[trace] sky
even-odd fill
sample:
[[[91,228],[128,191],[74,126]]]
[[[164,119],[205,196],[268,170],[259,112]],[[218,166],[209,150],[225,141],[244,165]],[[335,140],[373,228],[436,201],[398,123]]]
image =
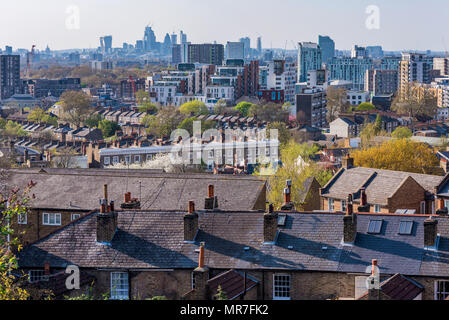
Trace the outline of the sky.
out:
[[[318,35],[328,35],[335,41],[337,50],[349,49],[355,44],[362,46],[371,45],[382,45],[385,50],[424,50],[447,51],[449,47],[449,0],[275,0],[86,0],[16,0],[3,2],[0,14],[0,48],[10,44],[15,48],[23,48],[30,49],[34,43],[42,51],[47,45],[54,50],[81,48],[95,48],[99,46],[99,37],[106,35],[113,35],[113,47],[121,47],[124,42],[134,44],[136,40],[143,38],[145,26],[152,25],[158,41],[162,42],[166,33],[184,31],[192,43],[218,42],[224,44],[228,41],[237,41],[242,37],[250,36],[252,47],[256,47],[256,39],[261,35],[264,48],[281,48],[294,49],[298,42],[307,41],[318,42]]]

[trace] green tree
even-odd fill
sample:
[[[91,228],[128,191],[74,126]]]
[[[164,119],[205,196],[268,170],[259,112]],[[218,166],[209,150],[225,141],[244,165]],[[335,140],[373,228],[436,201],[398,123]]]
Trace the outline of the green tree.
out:
[[[235,107],[234,108],[235,111],[237,111],[242,115],[240,116],[247,117],[248,115],[248,113],[250,109],[253,105],[253,104],[248,102],[242,101],[244,102],[241,102]]]
[[[103,118],[100,114],[96,113],[93,113],[85,122],[85,124],[90,128],[98,128],[99,124],[99,122],[103,120]]]
[[[179,124],[178,129],[183,129],[188,131],[190,135],[193,135],[193,124],[195,121],[199,121],[197,117],[191,117],[185,119]],[[215,124],[213,121],[207,121],[201,120],[201,133],[209,129],[214,128]]]
[[[291,137],[290,132],[287,128],[285,123],[279,122],[271,122],[267,127],[267,138],[270,138],[270,130],[278,130],[278,137],[279,141],[281,144],[281,146],[285,145],[289,141]]]
[[[408,138],[412,137],[413,135],[412,131],[409,128],[405,127],[401,127],[403,126],[396,128],[394,132],[392,133],[392,137],[397,139],[401,139]]]
[[[0,130],[1,130],[5,129],[7,122],[7,120],[3,118],[0,117]]]
[[[267,103],[269,104],[255,105],[251,106],[248,112],[248,116],[252,117],[256,117],[259,121],[276,122],[284,122],[288,121],[289,112],[284,110],[282,106],[283,105],[271,103]]]
[[[205,115],[209,114],[209,110],[203,102],[197,100],[193,100],[193,101],[188,102],[179,107],[179,111],[183,114],[188,116],[192,114],[195,116],[204,115]]]
[[[16,137],[23,137],[28,136],[28,132],[24,131],[21,125],[17,123],[10,120],[6,123],[4,130],[3,128],[2,133],[7,136]]]
[[[226,293],[223,291],[221,286],[218,286],[217,290],[217,294],[214,295],[216,296],[213,296],[217,299],[215,300],[228,300]]]
[[[142,124],[147,128],[147,132],[158,137],[166,136],[170,136],[173,131],[178,128],[178,127],[185,118],[185,116],[177,109],[173,106],[163,107],[156,115],[146,115],[142,121]]]
[[[227,107],[227,101],[222,99],[217,102],[214,107],[214,114],[219,115],[225,112],[225,111]]]
[[[267,195],[268,201],[274,204],[276,208],[280,208],[284,202],[283,192],[286,184],[286,180],[292,180],[292,201],[295,205],[297,210],[301,210],[302,206],[307,203],[307,197],[304,201],[303,192],[303,188],[304,182],[310,177],[314,177],[323,187],[332,177],[332,172],[319,166],[314,162],[310,160],[310,157],[319,151],[319,147],[315,145],[310,146],[306,143],[302,144],[298,144],[291,140],[280,149],[280,158],[282,165],[274,174],[270,176],[268,180],[269,188]],[[259,170],[256,175],[263,174]],[[299,162],[300,157],[304,163]]]
[[[98,125],[98,128],[102,131],[103,135],[104,138],[108,138],[115,135],[116,132],[121,130],[121,128],[117,123],[107,120],[101,120]]]
[[[61,96],[61,103],[63,112],[62,119],[70,123],[78,128],[82,125],[81,124],[89,118],[93,111],[91,104],[90,97],[84,93],[80,91],[65,91]]]
[[[376,118],[375,125],[375,129],[377,134],[383,130],[383,119],[381,115],[379,113]]]

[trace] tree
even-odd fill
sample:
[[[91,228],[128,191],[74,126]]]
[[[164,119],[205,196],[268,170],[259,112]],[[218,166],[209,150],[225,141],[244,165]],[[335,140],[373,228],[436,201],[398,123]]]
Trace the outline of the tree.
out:
[[[27,120],[41,124],[42,123],[50,124],[51,125],[56,126],[58,125],[57,120],[55,117],[49,114],[42,109],[38,107],[39,108],[34,108],[30,113],[27,118]]]
[[[286,185],[286,180],[292,180],[292,201],[295,205],[297,210],[300,210],[307,200],[304,201],[303,192],[303,185],[307,178],[314,177],[321,185],[325,185],[332,177],[332,172],[322,168],[310,160],[310,157],[317,153],[319,149],[316,145],[310,146],[307,144],[298,144],[291,140],[284,146],[280,148],[280,153],[282,166],[273,174],[269,178],[269,186],[267,196],[269,202],[274,204],[275,208],[280,208],[284,203],[283,191]],[[301,158],[305,164],[301,164],[298,160]],[[259,170],[256,174],[260,174]]]
[[[226,108],[227,108],[227,104],[226,100],[221,99],[215,104],[214,109],[214,114],[219,115],[225,112]]]
[[[428,116],[433,118],[437,112],[437,98],[434,90],[428,86],[422,84],[414,83],[410,83],[405,86],[394,99],[392,103],[391,110],[392,110],[400,114],[406,114],[413,118],[413,117],[417,116],[422,115]]]
[[[61,96],[61,103],[63,112],[62,119],[68,122],[78,128],[82,125],[81,124],[89,118],[92,112],[91,102],[89,96],[80,91],[65,91]]]
[[[4,191],[0,196],[0,209],[2,213],[0,216],[0,300],[27,300],[30,295],[26,290],[20,287],[27,281],[26,276],[17,276],[18,272],[18,266],[17,259],[14,253],[23,249],[16,234],[12,228],[10,222],[28,213],[27,205],[30,200],[29,193],[31,189],[36,185],[31,181],[22,191],[19,187],[9,191]],[[3,170],[0,174],[5,186],[4,190],[10,190],[6,185],[7,173]]]
[[[228,300],[226,293],[223,291],[221,285],[219,285],[217,289],[217,294],[214,295],[216,296],[213,296],[217,299],[215,300]]]
[[[179,109],[180,112],[185,115],[189,115],[193,114],[194,116],[205,115],[209,114],[209,110],[203,102],[197,100],[193,100],[182,105]]]
[[[138,111],[141,112],[150,113],[148,114],[153,114],[157,113],[158,109],[157,106],[150,103],[144,103],[138,107]]]
[[[372,138],[379,136],[388,136],[388,133],[382,129],[381,125],[379,125],[379,123],[376,118],[376,123],[369,123],[365,124],[360,134],[361,141],[362,145],[362,147],[366,148],[371,147],[373,144]]]
[[[98,128],[102,131],[103,135],[104,138],[108,138],[115,135],[116,132],[121,130],[121,126],[116,123],[108,120],[101,120],[98,125]]]
[[[183,120],[178,127],[178,129],[183,129],[188,131],[191,136],[193,135],[193,123],[196,121],[200,121],[195,117],[191,117]],[[207,130],[215,127],[215,123],[212,121],[207,121],[201,120],[201,133],[203,133]]]
[[[252,104],[248,112],[248,116],[252,117],[256,117],[259,121],[276,122],[287,122],[289,114],[288,111],[283,110],[282,105],[271,103],[259,105]]]
[[[438,159],[434,153],[426,144],[413,141],[409,139],[395,139],[385,142],[379,146],[372,147],[364,150],[360,150],[353,153],[354,162],[356,166],[381,169],[385,169],[418,173],[428,174],[433,172],[435,167],[438,166]]]
[[[249,109],[254,105],[248,102],[242,101],[244,102],[240,102],[235,108],[234,106],[234,110],[239,112],[242,115],[240,116],[247,117],[248,115]]]
[[[409,128],[405,127],[399,127],[395,129],[396,130],[392,133],[392,137],[397,139],[401,139],[408,138],[412,137],[413,135],[412,131]]]
[[[3,128],[2,133],[7,136],[16,137],[23,137],[28,136],[28,132],[24,131],[21,125],[17,123],[10,120],[6,123],[4,130]]]
[[[142,105],[148,102],[150,102],[150,97],[149,92],[142,90],[140,90],[136,92],[136,101],[138,105]]]
[[[377,134],[383,130],[383,119],[381,115],[379,113],[376,118],[375,125],[376,134]]]
[[[85,122],[85,124],[90,128],[98,128],[99,124],[100,121],[104,119],[103,118],[100,114],[96,113],[93,113]]]
[[[331,85],[327,90],[326,95],[327,93],[327,111],[328,109],[327,115],[329,123],[337,119],[340,114],[346,112],[350,106],[349,102],[347,100],[347,89],[343,88],[337,88]]]
[[[173,106],[163,107],[156,115],[151,115],[145,116],[141,123],[148,128],[148,133],[152,134],[159,137],[166,136],[170,136],[172,132],[178,127],[185,118],[185,116],[177,109]]]
[[[278,130],[278,138],[281,145],[285,145],[289,140],[291,136],[289,131],[286,126],[285,123],[279,122],[272,122],[274,123],[270,123],[267,127],[267,138],[270,138],[270,130]]]
[[[376,108],[373,104],[365,102],[360,104],[358,104],[360,105],[355,108],[356,111],[363,111],[376,110]]]

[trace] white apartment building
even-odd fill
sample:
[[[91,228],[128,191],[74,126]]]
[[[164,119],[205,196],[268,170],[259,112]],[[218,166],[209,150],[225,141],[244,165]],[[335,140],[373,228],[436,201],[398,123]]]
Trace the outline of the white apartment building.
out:
[[[347,94],[347,99],[350,104],[354,106],[357,106],[362,103],[369,102],[370,102],[370,93],[367,91],[359,91],[353,90],[355,91],[348,91]]]
[[[262,73],[266,76],[266,80],[264,78],[262,82],[266,87],[262,89],[275,90],[284,90],[284,101],[289,102],[293,105],[297,104],[296,103],[296,87],[297,73],[298,71],[297,66],[297,62],[293,60],[275,60],[268,63],[266,69],[262,69]],[[266,81],[266,85],[264,82]]]

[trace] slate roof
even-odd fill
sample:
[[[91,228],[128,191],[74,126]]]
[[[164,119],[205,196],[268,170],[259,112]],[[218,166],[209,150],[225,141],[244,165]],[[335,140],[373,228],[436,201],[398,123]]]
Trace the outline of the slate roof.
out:
[[[358,214],[357,236],[353,245],[343,245],[343,215],[324,213],[287,213],[286,223],[284,227],[280,227],[276,245],[263,243],[263,212],[199,212],[199,231],[194,243],[184,243],[183,238],[183,212],[134,211],[136,212],[120,212],[118,216],[118,230],[110,245],[97,244],[96,239],[96,214],[92,213],[36,243],[25,248],[19,255],[19,265],[23,268],[42,267],[47,260],[53,268],[65,268],[67,264],[75,264],[82,268],[114,268],[139,269],[158,268],[193,269],[197,267],[198,255],[197,250],[201,242],[205,242],[205,266],[217,269],[265,269],[365,273],[367,268],[371,266],[372,259],[377,259],[381,274],[392,275],[398,273],[408,276],[439,276],[446,277],[449,273],[449,217],[438,217],[439,246],[437,251],[425,250],[424,245],[424,232],[423,221],[428,218],[420,215]],[[398,235],[400,221],[413,221],[414,225],[411,236]],[[382,219],[383,223],[380,234],[367,234],[370,219]]]
[[[416,298],[420,294],[424,291],[423,286],[415,281],[404,276],[400,274],[395,274],[395,275],[384,281],[380,285],[380,290],[392,300],[412,300]],[[366,296],[368,292],[362,296],[362,298]]]
[[[38,183],[31,191],[37,197],[31,203],[32,208],[51,209],[77,209],[90,211],[99,208],[99,199],[103,197],[103,188],[104,184],[108,185],[109,200],[114,200],[118,206],[123,202],[124,194],[128,191],[132,193],[132,197],[141,198],[141,209],[178,210],[187,210],[188,200],[195,200],[198,209],[203,209],[209,183],[215,186],[215,193],[218,197],[219,208],[225,210],[253,210],[260,196],[265,198],[265,179],[249,176],[226,176],[207,174],[170,174],[157,171],[139,170],[71,169],[14,169],[10,171],[8,184],[12,187],[27,185],[30,180]]]
[[[355,200],[362,187],[366,187],[366,191],[368,203],[372,204],[387,205],[387,199],[393,195],[398,188],[408,177],[412,178],[428,192],[433,193],[435,188],[442,181],[444,177],[440,176],[420,174],[405,172],[368,168],[357,167],[348,169],[341,169],[322,190],[322,196],[330,198],[341,199],[346,199],[350,193],[355,194]]]
[[[227,300],[233,300],[241,296],[245,291],[245,293],[257,285],[258,281],[247,275],[246,282],[243,273],[234,270],[230,270],[208,280],[209,288],[214,295],[218,290],[219,285],[226,294]]]

